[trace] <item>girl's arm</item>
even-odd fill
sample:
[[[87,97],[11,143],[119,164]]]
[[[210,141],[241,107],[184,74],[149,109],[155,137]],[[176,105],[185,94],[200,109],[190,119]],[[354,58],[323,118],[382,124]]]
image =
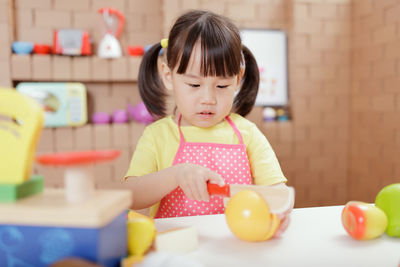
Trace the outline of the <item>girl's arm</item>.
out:
[[[126,182],[133,192],[133,200],[132,209],[141,209],[146,208],[158,202],[166,195],[172,191],[179,185],[188,198],[196,200],[209,201],[209,195],[207,189],[207,182],[215,183],[220,185],[224,185],[224,181],[221,176],[205,167],[193,164],[178,164],[160,171],[146,175],[135,177],[127,177]]]

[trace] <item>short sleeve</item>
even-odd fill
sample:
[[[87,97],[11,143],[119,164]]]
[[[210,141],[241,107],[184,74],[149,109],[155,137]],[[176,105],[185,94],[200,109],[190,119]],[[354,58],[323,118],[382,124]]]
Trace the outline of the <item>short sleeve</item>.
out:
[[[270,144],[264,134],[259,130],[255,124],[251,124],[250,135],[249,142],[247,146],[247,153],[249,158],[250,166],[255,185],[256,184],[261,185],[270,185],[288,181],[284,176],[277,158]]]
[[[146,127],[136,146],[136,148],[131,160],[129,167],[124,179],[131,176],[141,176],[149,174],[157,171],[156,154],[156,150],[155,148],[153,135],[150,128]]]

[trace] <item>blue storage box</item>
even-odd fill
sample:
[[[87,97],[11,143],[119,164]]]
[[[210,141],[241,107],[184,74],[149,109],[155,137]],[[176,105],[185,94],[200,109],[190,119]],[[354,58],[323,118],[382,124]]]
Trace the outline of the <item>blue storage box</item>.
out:
[[[0,266],[47,266],[64,258],[79,257],[95,262],[108,267],[118,267],[121,259],[127,255],[126,226],[126,209],[130,207],[131,197],[130,191],[114,190],[97,190],[93,198],[84,202],[75,204],[67,203],[62,189],[45,189],[43,193],[12,203],[0,203]]]

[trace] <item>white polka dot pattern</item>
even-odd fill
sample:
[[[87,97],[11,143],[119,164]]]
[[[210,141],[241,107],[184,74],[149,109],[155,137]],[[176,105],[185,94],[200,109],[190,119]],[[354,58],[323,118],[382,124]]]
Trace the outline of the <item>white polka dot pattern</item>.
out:
[[[227,184],[251,184],[251,175],[245,144],[221,144],[199,143],[182,142],[175,159],[175,164],[188,163],[196,164],[204,166],[216,172],[222,176]],[[211,196],[209,202],[191,200],[186,197],[180,187],[178,187],[162,199],[156,217],[159,218],[189,216],[215,214],[219,214],[224,212],[223,200],[221,196]]]

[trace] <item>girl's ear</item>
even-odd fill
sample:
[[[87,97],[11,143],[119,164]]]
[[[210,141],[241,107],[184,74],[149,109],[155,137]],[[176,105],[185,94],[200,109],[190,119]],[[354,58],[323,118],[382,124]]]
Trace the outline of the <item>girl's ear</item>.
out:
[[[167,90],[171,90],[173,89],[172,82],[172,72],[165,62],[163,61],[161,64],[161,77],[165,87]]]
[[[237,76],[237,86],[238,84],[236,91],[239,90],[241,84],[245,69],[246,68],[242,67],[241,66],[239,74]]]

